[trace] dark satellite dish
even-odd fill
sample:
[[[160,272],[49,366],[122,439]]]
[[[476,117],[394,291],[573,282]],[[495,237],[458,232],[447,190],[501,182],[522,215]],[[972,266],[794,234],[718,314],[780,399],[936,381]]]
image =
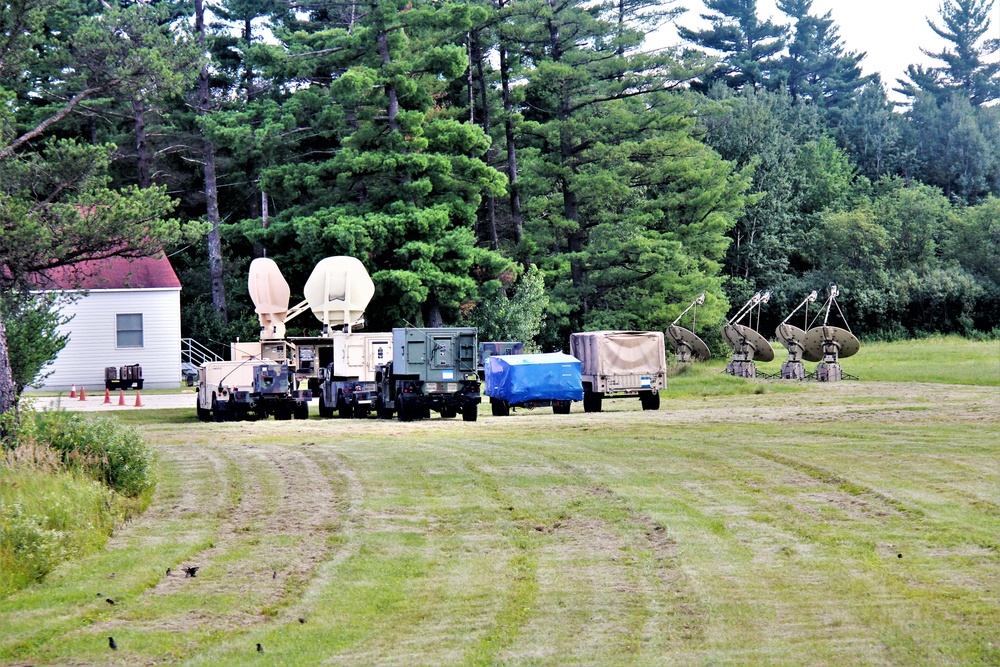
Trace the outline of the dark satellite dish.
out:
[[[711,355],[709,348],[693,331],[679,326],[678,323],[686,313],[694,308],[693,322],[696,321],[697,306],[704,304],[706,294],[702,293],[678,316],[668,328],[666,332],[674,347],[677,361],[683,363],[689,363],[693,361],[703,361],[709,359]]]
[[[726,325],[723,330],[723,335],[734,351],[746,349],[752,351],[752,359],[764,362],[772,361],[775,355],[772,346],[761,334],[747,326],[741,325]]]
[[[753,309],[757,309],[759,323],[759,308],[770,300],[770,291],[756,293],[733,317],[723,329],[722,333],[727,342],[733,349],[732,357],[726,368],[726,372],[732,375],[749,378],[756,377],[756,369],[754,360],[769,361],[774,360],[774,350],[766,339],[750,326],[738,324],[740,320],[747,316],[748,325],[752,321]]]
[[[819,361],[832,354],[839,358],[846,358],[852,356],[860,350],[860,341],[851,332],[841,328],[828,326],[820,326],[812,329],[807,332],[804,339],[805,350],[808,355],[806,359],[812,361]]]
[[[804,355],[821,360],[816,370],[816,378],[820,381],[837,381],[843,379],[843,373],[838,359],[849,357],[857,353],[860,348],[860,342],[850,330],[842,311],[837,303],[839,291],[836,285],[831,285],[829,297],[821,310],[823,317],[822,325],[810,328],[803,339]],[[834,306],[846,328],[842,328],[829,325],[829,317]]]
[[[808,328],[808,315],[809,305],[817,300],[817,291],[812,291],[785,319],[775,330],[776,335],[788,351],[788,358],[782,365],[781,375],[782,379],[794,379],[803,380],[806,376],[805,369],[802,360],[819,361],[821,357],[814,357],[806,350],[803,342],[805,338],[806,331],[787,323],[804,306],[803,324]]]

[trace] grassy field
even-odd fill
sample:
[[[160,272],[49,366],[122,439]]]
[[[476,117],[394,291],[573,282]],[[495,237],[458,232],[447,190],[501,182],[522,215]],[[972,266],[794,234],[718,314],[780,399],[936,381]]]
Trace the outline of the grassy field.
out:
[[[44,583],[0,600],[0,664],[379,665],[947,664],[1000,664],[1000,372],[996,342],[954,346],[957,369],[940,367],[912,382],[898,381],[904,368],[919,368],[933,353],[925,346],[867,346],[847,370],[864,381],[833,384],[740,381],[720,374],[718,364],[696,367],[673,377],[660,412],[641,412],[636,401],[608,401],[604,413],[557,416],[541,409],[493,419],[484,406],[479,423],[435,419],[412,424],[311,419],[306,422],[199,424],[190,409],[119,413],[143,431],[160,454],[160,484],[148,512],[119,531],[104,551],[59,567]],[[192,579],[179,571],[184,565],[201,567]]]

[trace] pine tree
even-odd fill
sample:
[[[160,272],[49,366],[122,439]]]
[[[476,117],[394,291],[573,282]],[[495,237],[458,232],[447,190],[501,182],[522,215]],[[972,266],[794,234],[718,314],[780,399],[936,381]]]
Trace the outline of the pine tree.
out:
[[[681,38],[701,47],[721,54],[720,64],[702,83],[701,90],[707,90],[715,81],[724,80],[730,87],[739,88],[746,86],[757,88],[772,86],[780,64],[778,54],[784,49],[787,29],[770,21],[760,21],[757,15],[757,0],[705,0],[706,7],[713,12],[700,16],[711,23],[711,27],[704,30],[694,30],[679,26],[678,31]]]
[[[940,7],[942,26],[927,18],[927,23],[935,33],[954,46],[938,52],[921,49],[925,54],[943,62],[943,67],[929,67],[910,65],[907,70],[907,80],[899,80],[900,87],[895,90],[913,98],[921,91],[933,94],[939,103],[948,100],[954,92],[961,92],[975,107],[1000,99],[1000,62],[987,62],[986,58],[1000,50],[1000,38],[982,39],[987,35],[991,24],[990,14],[995,0],[945,0]]]

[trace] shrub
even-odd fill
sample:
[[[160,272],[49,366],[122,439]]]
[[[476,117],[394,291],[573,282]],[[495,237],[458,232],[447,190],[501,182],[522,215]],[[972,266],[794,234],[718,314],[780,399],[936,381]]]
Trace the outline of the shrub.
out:
[[[26,414],[19,435],[21,443],[33,440],[47,445],[61,453],[64,465],[72,469],[78,469],[125,496],[134,497],[153,487],[155,483],[154,470],[154,454],[145,444],[137,431],[108,417],[86,418],[77,414],[60,411],[46,411]]]

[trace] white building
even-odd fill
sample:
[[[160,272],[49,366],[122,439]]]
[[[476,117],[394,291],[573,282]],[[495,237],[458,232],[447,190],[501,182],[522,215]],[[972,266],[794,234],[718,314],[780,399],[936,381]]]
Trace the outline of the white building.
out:
[[[162,253],[156,257],[129,259],[119,257],[84,262],[47,273],[44,288],[51,291],[84,292],[84,296],[59,308],[61,313],[73,318],[59,330],[69,336],[67,344],[47,371],[53,371],[41,388],[47,390],[69,390],[73,384],[92,393],[105,388],[105,367],[140,364],[145,388],[176,388],[181,381],[180,283],[168,259]]]

